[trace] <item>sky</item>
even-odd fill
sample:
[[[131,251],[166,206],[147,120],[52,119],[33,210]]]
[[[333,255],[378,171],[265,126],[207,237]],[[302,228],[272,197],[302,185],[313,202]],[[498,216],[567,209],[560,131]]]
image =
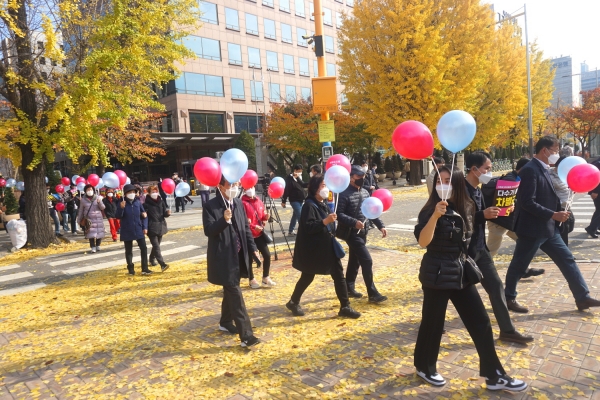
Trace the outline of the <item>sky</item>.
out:
[[[527,18],[530,42],[536,41],[546,57],[553,58],[569,55],[573,57],[575,62],[586,62],[591,70],[600,69],[600,46],[598,42],[598,18],[600,14],[600,0],[527,0]],[[494,5],[495,13],[505,11],[512,14],[521,13],[515,11],[523,7],[525,0],[483,0]],[[524,19],[522,15],[518,20],[520,25],[524,28]]]

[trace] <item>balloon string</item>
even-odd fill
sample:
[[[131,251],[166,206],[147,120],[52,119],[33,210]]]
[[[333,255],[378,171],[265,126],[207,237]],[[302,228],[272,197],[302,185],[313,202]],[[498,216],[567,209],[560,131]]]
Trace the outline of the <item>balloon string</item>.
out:
[[[568,212],[571,206],[574,199],[575,192],[571,190],[569,190],[569,194],[568,199],[565,206],[565,212]],[[562,226],[563,222],[561,222],[560,221],[559,226]]]
[[[441,186],[442,184],[441,179],[439,171],[432,154],[431,159],[438,176],[438,179]],[[443,194],[444,196],[443,189],[443,185],[442,188],[442,202],[443,200]],[[435,182],[434,183],[437,187],[437,182]],[[435,190],[435,187],[434,188]]]
[[[447,202],[449,195],[450,195],[451,183],[453,172],[454,165],[455,155],[456,154],[452,153],[452,158],[450,178],[450,184],[448,185],[448,189],[447,189],[445,201]]]
[[[334,207],[334,213],[338,212],[337,211],[337,207],[339,202],[339,193],[336,193],[337,197],[337,199],[336,201],[334,197],[335,204]]]

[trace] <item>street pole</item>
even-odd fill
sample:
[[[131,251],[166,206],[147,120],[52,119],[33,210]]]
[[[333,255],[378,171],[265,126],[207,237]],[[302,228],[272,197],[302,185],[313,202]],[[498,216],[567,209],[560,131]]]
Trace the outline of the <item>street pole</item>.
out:
[[[323,50],[323,19],[322,4],[321,0],[314,0],[314,16],[315,34],[313,39],[315,42],[315,49],[319,48],[319,44],[316,42],[320,42],[320,49]],[[320,54],[316,51],[318,71],[318,77],[326,77],[327,75],[325,53]],[[322,112],[320,115],[320,121],[329,121],[329,112]],[[322,147],[332,146],[331,142],[322,142]],[[323,160],[322,167],[323,174],[325,171],[325,160]]]
[[[534,154],[533,149],[534,149],[533,142],[533,132],[532,109],[531,79],[530,56],[530,52],[528,35],[526,5],[524,3],[524,19],[525,25],[526,47],[526,57],[527,79],[528,108],[528,123],[529,143],[530,157],[533,157]]]

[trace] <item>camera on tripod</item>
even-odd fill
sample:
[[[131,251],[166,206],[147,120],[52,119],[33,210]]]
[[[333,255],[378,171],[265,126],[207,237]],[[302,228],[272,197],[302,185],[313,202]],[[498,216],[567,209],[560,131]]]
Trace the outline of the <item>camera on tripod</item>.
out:
[[[258,182],[261,186],[263,191],[263,193],[268,191],[269,186],[271,182],[271,178],[270,174],[266,173],[263,177],[259,177]]]

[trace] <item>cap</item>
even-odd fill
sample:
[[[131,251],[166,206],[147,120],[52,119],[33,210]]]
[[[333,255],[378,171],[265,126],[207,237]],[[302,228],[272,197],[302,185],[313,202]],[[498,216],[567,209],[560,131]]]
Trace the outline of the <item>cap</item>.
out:
[[[128,184],[123,187],[123,193],[126,193],[131,191],[135,191],[136,189],[136,187],[135,186],[131,184]]]
[[[364,169],[363,171],[362,167],[356,165],[352,165],[351,170],[351,175],[353,175],[364,176],[365,174]]]

